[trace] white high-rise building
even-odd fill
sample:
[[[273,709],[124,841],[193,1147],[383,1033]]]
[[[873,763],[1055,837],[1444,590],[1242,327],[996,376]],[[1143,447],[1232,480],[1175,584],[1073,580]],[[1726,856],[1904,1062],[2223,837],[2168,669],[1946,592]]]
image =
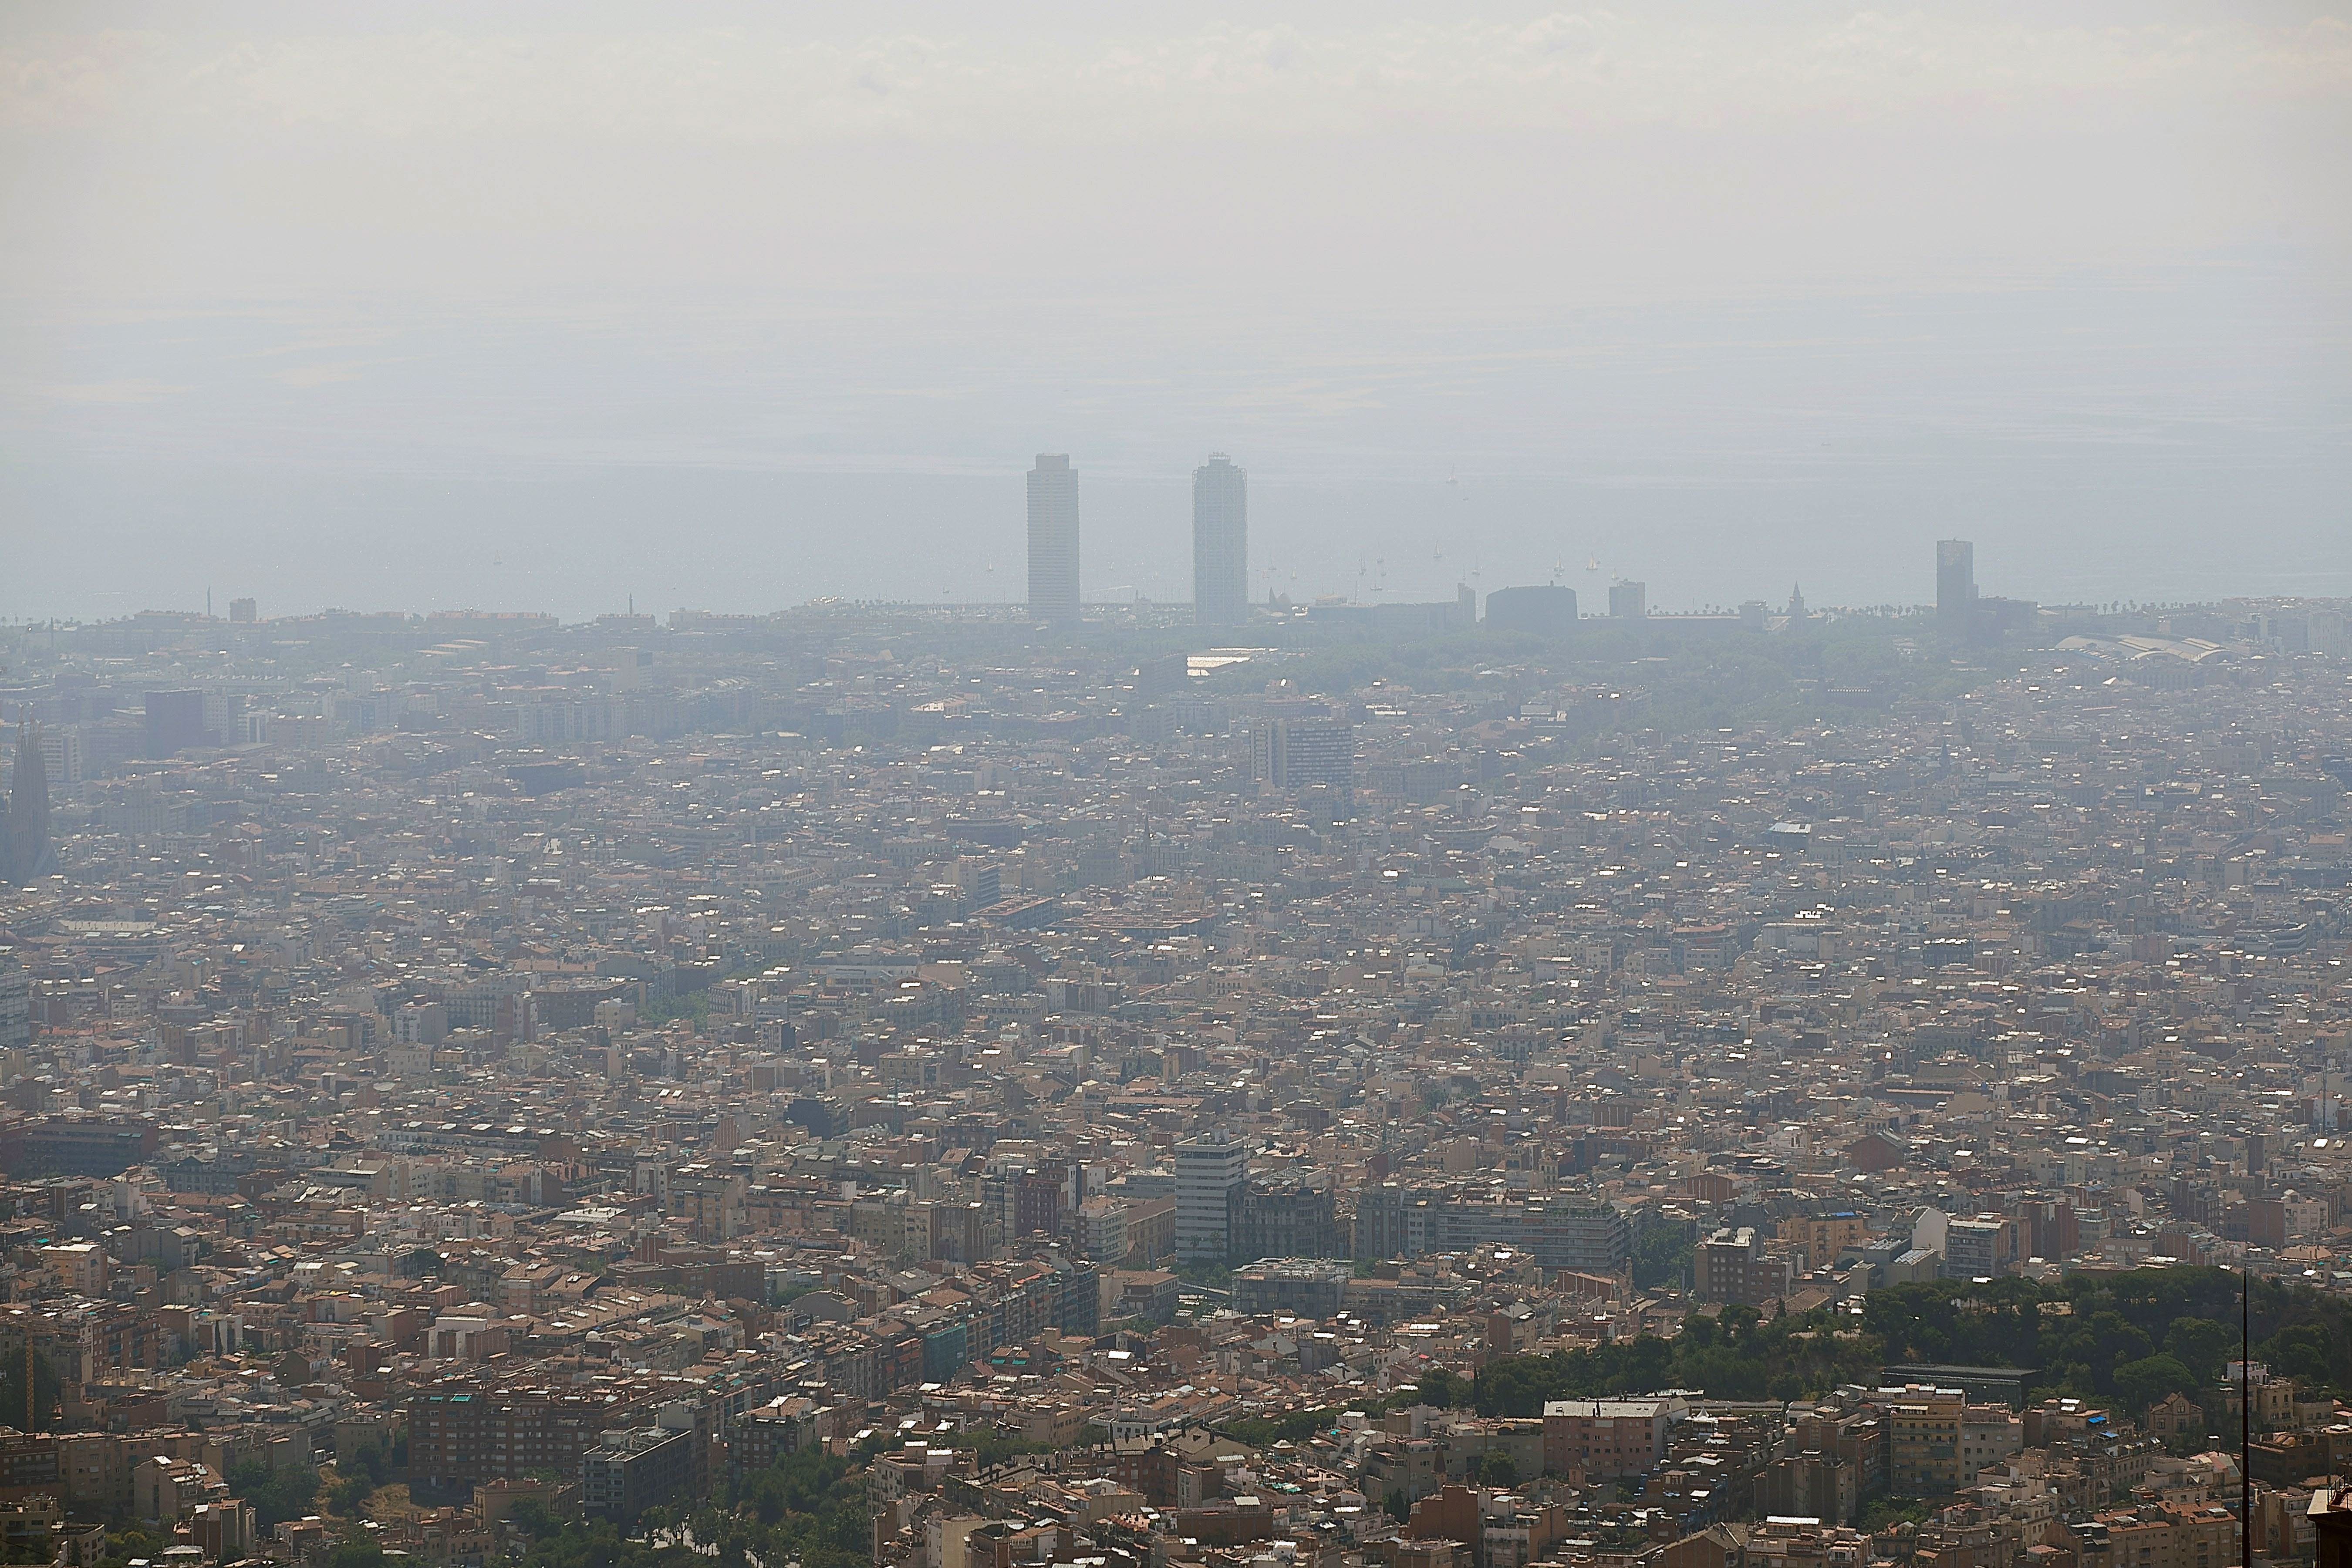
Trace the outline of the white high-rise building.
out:
[[[1228,1265],[1234,1222],[1246,1176],[1246,1146],[1221,1129],[1202,1138],[1179,1143],[1175,1150],[1175,1249],[1180,1260]]]
[[[1075,622],[1079,618],[1080,535],[1077,476],[1066,455],[1039,454],[1028,477],[1028,605],[1034,613],[1049,621]]]
[[[11,952],[0,952],[0,1050],[24,1049],[31,1043],[31,976]]]
[[[1194,600],[1197,621],[1204,626],[1235,625],[1245,617],[1247,607],[1246,473],[1223,454],[1212,454],[1206,465],[1195,469],[1193,503]]]
[[[86,775],[81,730],[77,724],[42,725],[39,738],[47,784],[54,791],[72,791],[79,786]]]

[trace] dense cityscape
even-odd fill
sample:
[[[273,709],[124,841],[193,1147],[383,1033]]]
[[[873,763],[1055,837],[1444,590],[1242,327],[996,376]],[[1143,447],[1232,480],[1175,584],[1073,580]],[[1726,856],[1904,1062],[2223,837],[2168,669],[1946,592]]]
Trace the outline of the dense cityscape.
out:
[[[1969,542],[1922,543],[1919,608],[1811,609],[1800,589],[1719,614],[1657,614],[1643,583],[1537,584],[1420,604],[1250,595],[1245,475],[1220,456],[1195,476],[1195,605],[1082,604],[1078,472],[1050,456],[1030,476],[1030,597],[998,607],[813,604],[763,616],[360,613],[163,612],[0,630],[0,755],[9,759],[1,930],[0,1532],[11,1562],[644,1564],[1365,1568],[2200,1568],[2320,1554],[2352,1435],[2352,1174],[2339,1099],[2352,1059],[2352,604],[2044,605],[1981,593]]]

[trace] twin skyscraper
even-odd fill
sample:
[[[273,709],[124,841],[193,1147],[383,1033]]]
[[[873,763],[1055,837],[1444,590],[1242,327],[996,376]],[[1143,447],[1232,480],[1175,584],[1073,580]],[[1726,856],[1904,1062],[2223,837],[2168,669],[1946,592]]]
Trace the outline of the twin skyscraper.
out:
[[[1197,620],[1202,625],[1233,625],[1244,620],[1248,611],[1246,472],[1222,454],[1213,454],[1193,475],[1193,600]],[[1040,454],[1028,476],[1028,605],[1042,620],[1073,623],[1080,618],[1080,530],[1077,473],[1066,455]]]

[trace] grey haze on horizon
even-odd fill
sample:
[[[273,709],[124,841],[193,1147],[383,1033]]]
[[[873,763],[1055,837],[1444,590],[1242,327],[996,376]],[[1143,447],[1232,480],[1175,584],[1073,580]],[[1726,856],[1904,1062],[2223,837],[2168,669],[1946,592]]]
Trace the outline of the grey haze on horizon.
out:
[[[1023,475],[1036,451],[1069,451],[1082,474],[1088,597],[1189,597],[1189,472],[1212,449],[1251,469],[1252,592],[1422,598],[1554,578],[1590,593],[1622,573],[1669,609],[1787,595],[1848,605],[1927,598],[1936,536],[1974,537],[1984,590],[2046,600],[2352,593],[2352,253],[2340,163],[2352,101],[2352,13],[2314,5],[1864,8],[1675,5],[1630,11],[1304,5],[1229,19],[1172,6],[1012,7],[985,33],[947,6],[872,6],[800,16],[602,5],[472,10],[219,5],[112,11],[32,5],[0,17],[0,616],[109,615],[253,594],[269,616],[325,607],[765,611],[816,597],[1011,600],[1022,592]]]

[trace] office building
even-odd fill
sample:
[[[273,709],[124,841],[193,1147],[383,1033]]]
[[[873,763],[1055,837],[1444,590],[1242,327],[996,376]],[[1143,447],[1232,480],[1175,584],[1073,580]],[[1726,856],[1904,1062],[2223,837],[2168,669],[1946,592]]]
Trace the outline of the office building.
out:
[[[581,1456],[581,1507],[590,1515],[632,1523],[648,1508],[665,1505],[694,1490],[697,1435],[691,1430],[655,1426],[638,1428],[606,1430],[598,1444]]]
[[[144,702],[146,755],[152,758],[168,757],[184,750],[211,746],[217,742],[205,728],[205,694],[196,689],[145,692]]]
[[[39,729],[38,742],[49,784],[59,789],[71,790],[82,784],[88,775],[81,730],[75,725],[43,725]]]
[[[1212,454],[1207,464],[1196,469],[1193,478],[1193,591],[1196,620],[1206,626],[1231,626],[1244,619],[1247,610],[1246,472],[1222,454]]]
[[[1147,700],[1154,700],[1182,692],[1190,682],[1190,656],[1181,651],[1139,661],[1136,675],[1136,690],[1139,697]]]
[[[1129,1249],[1128,1224],[1129,1205],[1120,1200],[1101,1194],[1086,1199],[1077,1208],[1074,1230],[1078,1249],[1090,1259],[1115,1266],[1123,1262]]]
[[[1028,605],[1041,619],[1066,623],[1077,621],[1080,615],[1080,525],[1077,477],[1066,455],[1040,454],[1028,476]]]
[[[31,975],[10,952],[0,951],[0,1051],[24,1048],[31,1043]]]
[[[1434,1252],[1462,1252],[1490,1243],[1522,1249],[1542,1268],[1612,1275],[1627,1265],[1632,1254],[1632,1225],[1611,1205],[1500,1195],[1479,1186],[1448,1189],[1389,1182],[1358,1193],[1352,1248],[1356,1257],[1409,1259]]]
[[[1850,1210],[1828,1215],[1792,1217],[1780,1223],[1778,1232],[1782,1238],[1792,1242],[1801,1251],[1805,1268],[1826,1268],[1833,1264],[1849,1250],[1859,1250],[1868,1238],[1868,1227],[1864,1215]]]
[[[2005,1215],[1980,1215],[1969,1219],[1951,1219],[1947,1229],[1943,1273],[1946,1278],[1964,1280],[1997,1277],[2004,1272],[2013,1250],[2014,1224]]]
[[[651,1414],[650,1402],[640,1390],[615,1401],[610,1394],[537,1386],[499,1387],[485,1384],[417,1392],[409,1397],[410,1474],[436,1488],[496,1479],[520,1479],[540,1469],[567,1475],[578,1473],[584,1454],[604,1442],[609,1432],[639,1430],[642,1417]],[[621,1498],[626,1501],[625,1470]]]
[[[1495,591],[1486,597],[1486,621],[1490,629],[1522,632],[1539,637],[1555,637],[1567,635],[1574,629],[1579,612],[1577,595],[1572,588],[1556,584],[1509,587]]]
[[[1654,1467],[1665,1457],[1668,1425],[1682,1406],[1661,1399],[1622,1400],[1569,1399],[1546,1402],[1542,1409],[1544,1469],[1558,1476],[1578,1468],[1594,1479],[1639,1475]]]
[[[1696,1294],[1701,1299],[1718,1302],[1759,1305],[1786,1297],[1791,1288],[1793,1270],[1790,1258],[1766,1253],[1753,1227],[1720,1227],[1696,1248],[1695,1262]]]
[[[1859,1469],[1853,1460],[1842,1454],[1806,1449],[1787,1454],[1766,1467],[1757,1479],[1758,1508],[1772,1520],[1814,1519],[1833,1526],[1853,1518],[1859,1493]]]
[[[1240,1258],[1317,1258],[1346,1256],[1348,1247],[1337,1220],[1334,1196],[1328,1177],[1307,1178],[1289,1175],[1245,1183],[1238,1204],[1234,1254]]]
[[[1957,539],[1938,541],[1937,547],[1937,626],[1938,634],[1956,642],[1967,638],[1978,593],[1974,575],[1972,542]]]
[[[1003,868],[1000,862],[985,857],[961,856],[955,863],[955,884],[968,909],[983,909],[996,904],[1003,898]]]
[[[1352,723],[1323,716],[1270,715],[1254,721],[1250,728],[1252,776],[1277,789],[1288,790],[1320,785],[1345,792],[1351,789],[1354,756],[1354,729]]]
[[[1176,1215],[1176,1252],[1181,1260],[1228,1265],[1248,1165],[1245,1146],[1222,1130],[1177,1145],[1175,1154]]]
[[[1292,1314],[1321,1320],[1337,1315],[1342,1308],[1346,1288],[1352,1273],[1349,1263],[1309,1258],[1282,1258],[1259,1259],[1237,1270],[1234,1276],[1232,1306],[1244,1315]]]
[[[1957,1491],[1969,1477],[1962,1466],[1962,1428],[1969,1410],[1966,1394],[1957,1389],[1912,1386],[1883,1393],[1888,1428],[1888,1485],[1898,1494],[1924,1497],[1943,1497]]]
[[[230,619],[233,624],[254,624],[257,622],[257,603],[253,597],[240,597],[230,600],[229,610]]]
[[[1639,581],[1620,581],[1610,587],[1610,615],[1615,618],[1643,618],[1646,615],[1646,584]]]
[[[65,1118],[23,1122],[0,1132],[0,1168],[12,1177],[75,1176],[111,1177],[152,1158],[159,1140],[152,1121],[119,1118]]]
[[[51,841],[48,770],[40,725],[27,721],[18,727],[16,750],[5,809],[0,811],[0,884],[20,885],[56,871],[56,858]]]

